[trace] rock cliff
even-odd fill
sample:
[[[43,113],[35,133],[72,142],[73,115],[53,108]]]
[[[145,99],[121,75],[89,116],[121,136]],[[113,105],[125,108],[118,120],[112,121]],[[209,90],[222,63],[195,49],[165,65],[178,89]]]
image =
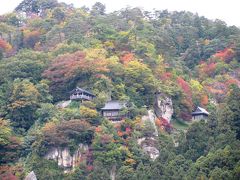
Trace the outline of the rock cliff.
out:
[[[173,114],[173,104],[171,98],[162,93],[156,93],[156,95],[154,105],[154,111],[158,119],[163,118],[168,121],[168,123],[170,122]]]
[[[142,117],[143,124],[144,122],[145,124],[148,120],[152,125],[153,127],[153,131],[151,137],[143,137],[139,139],[138,138],[138,143],[142,148],[145,153],[149,155],[152,160],[155,160],[159,155],[159,151],[157,148],[157,141],[156,139],[158,135],[158,127],[157,127],[155,122],[157,118],[161,119],[165,119],[168,123],[170,123],[173,113],[173,104],[171,98],[162,93],[156,93],[156,95],[154,105],[154,110],[148,110],[148,114],[147,115]]]
[[[25,178],[24,180],[37,180],[37,179],[35,174],[32,170]]]
[[[156,147],[156,141],[155,139],[158,135],[158,129],[155,123],[156,117],[153,110],[148,110],[148,114],[147,115],[142,117],[142,120],[144,124],[148,121],[152,124],[153,128],[152,137],[145,137],[138,139],[138,143],[142,148],[145,153],[149,155],[152,160],[155,160],[159,155],[159,151]]]
[[[64,168],[64,172],[66,173],[69,172],[75,168],[79,163],[80,162],[86,160],[86,156],[89,150],[89,149],[88,145],[83,144],[79,144],[79,146],[77,150],[72,154],[70,152],[69,148],[66,148],[54,147],[49,150],[44,157],[44,158],[49,160],[53,160],[57,161],[58,165],[59,166]]]

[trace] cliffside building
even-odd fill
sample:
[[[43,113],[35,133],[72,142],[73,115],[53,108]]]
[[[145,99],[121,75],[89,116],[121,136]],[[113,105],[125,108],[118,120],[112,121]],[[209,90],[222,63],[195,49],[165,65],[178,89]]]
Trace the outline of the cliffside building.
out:
[[[85,90],[78,87],[76,88],[70,92],[70,100],[81,100],[81,101],[85,100],[90,101],[94,99],[95,97],[95,95],[90,92]]]
[[[102,109],[101,107],[102,115],[105,117],[110,120],[114,121],[118,121],[123,119],[124,118],[128,117],[127,113],[124,113],[123,110],[127,107],[125,102],[115,101],[109,101],[109,103],[108,101]]]
[[[200,119],[206,120],[209,114],[204,108],[198,107],[197,108],[193,113],[192,111],[192,119],[193,121],[197,121],[202,120]]]

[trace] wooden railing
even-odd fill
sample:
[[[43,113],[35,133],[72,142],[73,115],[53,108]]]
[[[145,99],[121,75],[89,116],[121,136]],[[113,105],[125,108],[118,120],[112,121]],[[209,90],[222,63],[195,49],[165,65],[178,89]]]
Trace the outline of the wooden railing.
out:
[[[92,100],[93,98],[91,96],[83,95],[71,95],[70,98],[72,100],[81,99],[88,100]]]

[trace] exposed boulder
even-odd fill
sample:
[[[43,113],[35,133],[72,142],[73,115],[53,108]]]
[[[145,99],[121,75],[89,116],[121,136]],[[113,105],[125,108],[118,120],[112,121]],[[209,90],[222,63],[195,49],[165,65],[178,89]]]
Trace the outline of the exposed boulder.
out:
[[[36,176],[34,172],[35,171],[31,171],[25,178],[24,180],[37,180]]]
[[[170,123],[173,113],[173,104],[171,98],[162,93],[156,93],[156,95],[154,105],[154,111],[157,117],[157,118],[161,119],[161,118],[165,119]]]
[[[138,143],[146,154],[148,154],[152,160],[155,160],[159,155],[159,151],[156,147],[156,141],[155,139],[158,135],[158,129],[155,123],[155,121],[157,118],[153,110],[148,110],[148,114],[142,117],[142,122],[146,125],[148,123],[150,123],[153,128],[149,128],[150,131],[153,131],[148,133],[149,135],[145,137],[138,139]]]
[[[79,146],[77,150],[72,154],[71,153],[69,149],[69,148],[65,147],[67,148],[54,147],[49,150],[44,157],[44,158],[49,160],[53,160],[57,161],[58,165],[59,166],[64,168],[64,172],[66,173],[69,172],[75,168],[81,161],[86,160],[87,154],[89,150],[89,146],[84,144],[79,144]]]
[[[138,139],[138,143],[142,148],[145,153],[149,155],[152,160],[155,160],[159,155],[159,151],[156,147],[156,141],[153,137],[149,138],[143,137],[145,138]]]

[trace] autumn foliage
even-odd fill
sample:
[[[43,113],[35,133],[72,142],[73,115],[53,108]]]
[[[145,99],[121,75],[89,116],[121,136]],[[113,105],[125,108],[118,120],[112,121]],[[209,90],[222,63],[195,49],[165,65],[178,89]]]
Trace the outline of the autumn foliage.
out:
[[[25,47],[30,48],[34,48],[35,45],[38,41],[39,43],[40,37],[40,32],[36,30],[34,31],[30,31],[30,32],[28,31],[24,32],[24,38],[23,40]]]
[[[89,123],[83,120],[72,120],[68,121],[64,121],[60,124],[56,124],[51,122],[47,123],[43,128],[44,141],[43,143],[49,147],[52,146],[63,146],[63,145],[67,146],[69,141],[76,141],[76,143],[87,143],[91,142],[92,137],[94,129],[91,127]]]
[[[125,64],[135,59],[134,54],[129,52],[124,53],[120,58],[120,61],[124,64]]]
[[[179,77],[177,78],[177,82],[182,89],[184,93],[190,97],[192,94],[191,89],[189,85],[183,78]]]
[[[20,178],[16,175],[19,174],[23,173],[23,167],[17,166],[1,165],[0,168],[0,179],[3,180],[17,180]]]
[[[229,48],[225,48],[224,50],[219,51],[213,55],[214,57],[227,62],[230,62],[232,58],[233,58],[235,54],[233,50],[234,49]]]
[[[3,50],[5,52],[9,52],[12,48],[12,47],[8,42],[1,38],[0,39],[0,50]]]
[[[208,63],[204,62],[199,66],[199,73],[200,75],[205,77],[206,76],[212,76],[216,73],[215,72],[217,66],[217,63],[216,62],[212,62]]]
[[[172,125],[165,119],[162,117],[155,120],[155,122],[156,126],[160,128],[162,130],[170,131],[172,129]]]
[[[49,68],[45,71],[44,70],[43,76],[50,80],[54,83],[60,83],[65,82],[78,75],[79,74],[86,75],[91,74],[95,74],[102,73],[110,71],[109,70],[107,66],[108,62],[104,59],[87,59],[86,57],[86,53],[85,53],[81,51],[78,51],[72,54],[68,54],[61,56],[60,56],[53,60],[53,61]]]

